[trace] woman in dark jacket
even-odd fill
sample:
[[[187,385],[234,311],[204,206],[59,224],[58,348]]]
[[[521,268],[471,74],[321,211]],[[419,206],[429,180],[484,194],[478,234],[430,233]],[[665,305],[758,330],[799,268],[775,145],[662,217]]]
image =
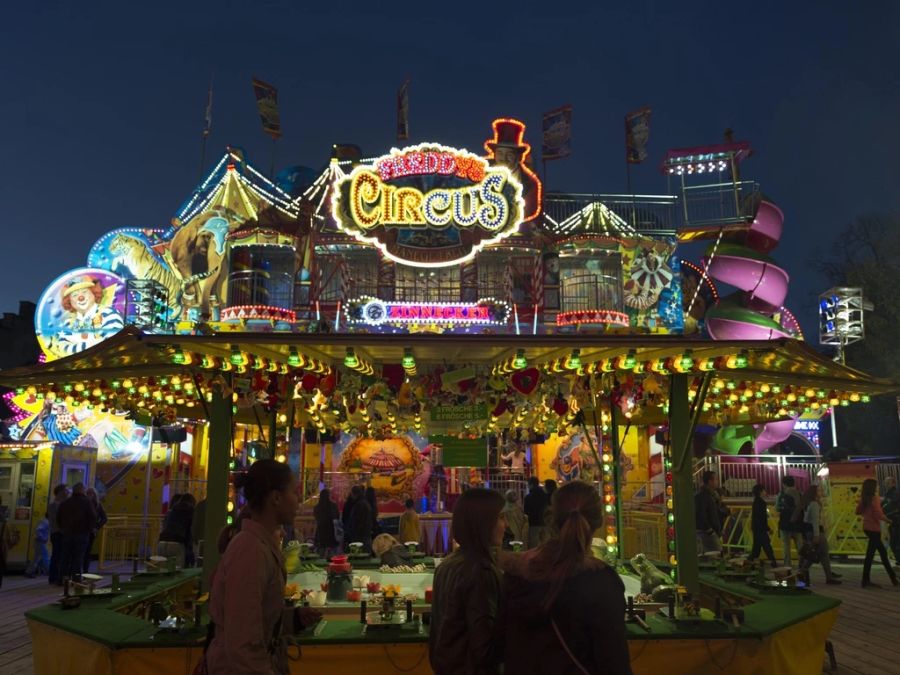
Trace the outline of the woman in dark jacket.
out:
[[[372,539],[380,533],[380,527],[378,523],[378,512],[377,497],[375,489],[371,486],[368,486],[365,491],[365,498],[371,510],[371,537]]]
[[[334,522],[339,516],[336,504],[330,500],[330,490],[326,488],[320,491],[318,502],[314,508],[313,513],[316,525],[314,542],[317,552],[327,559],[333,551],[337,548],[338,544],[335,533]]]
[[[174,495],[171,507],[164,520],[163,528],[159,535],[158,554],[167,557],[172,556],[176,558],[178,566],[183,567],[193,563],[193,541],[191,529],[195,499],[191,494]]]
[[[344,503],[341,516],[344,533],[343,546],[345,553],[348,544],[357,540],[353,531],[352,516],[354,508],[358,501],[364,497],[364,491],[361,485],[353,485]]]
[[[492,675],[498,672],[501,649],[496,633],[500,587],[500,572],[495,563],[493,551],[501,545],[506,524],[502,509],[505,501],[498,492],[481,488],[472,488],[461,495],[454,506],[450,535],[459,548],[446,558],[434,573],[432,615],[429,637],[429,659],[435,675]],[[531,673],[527,668],[523,670],[505,670],[509,673]]]
[[[630,658],[626,639],[624,585],[615,570],[593,556],[590,549],[592,533],[603,525],[603,506],[597,490],[585,482],[572,481],[557,490],[551,500],[555,535],[538,549],[520,555],[505,554],[501,562],[505,573],[502,606],[502,622],[504,637],[504,660],[506,672],[540,675],[578,675],[589,674],[631,675]]]

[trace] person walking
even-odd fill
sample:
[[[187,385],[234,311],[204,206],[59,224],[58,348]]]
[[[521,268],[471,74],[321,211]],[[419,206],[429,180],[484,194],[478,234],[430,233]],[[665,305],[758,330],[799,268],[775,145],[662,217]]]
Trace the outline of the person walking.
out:
[[[803,544],[802,529],[803,510],[801,506],[801,496],[795,485],[795,480],[793,476],[784,476],[781,482],[783,487],[776,498],[776,507],[779,517],[779,532],[783,547],[783,563],[785,567],[792,567],[791,541],[795,544],[799,555]]]
[[[339,516],[337,506],[330,498],[330,491],[327,487],[320,491],[319,498],[313,510],[315,525],[314,543],[317,553],[327,560],[336,551],[338,544],[335,529],[335,522]]]
[[[88,573],[90,564],[93,545],[100,530],[108,522],[108,516],[99,499],[98,494],[94,488],[88,488],[85,493],[92,505],[97,515],[96,522],[90,533],[83,563],[83,571]]]
[[[62,576],[60,566],[62,551],[62,535],[58,519],[58,511],[60,504],[68,498],[69,494],[68,486],[64,484],[58,484],[53,491],[54,497],[48,507],[47,515],[50,528],[50,541],[51,547],[48,580],[50,585],[60,585]]]
[[[894,586],[899,584],[897,576],[890,564],[886,550],[881,538],[880,522],[888,521],[882,509],[880,499],[877,494],[877,481],[873,479],[867,479],[862,483],[861,497],[856,509],[856,514],[862,516],[863,522],[863,529],[868,539],[862,578],[862,587],[880,588],[878,584],[871,582],[871,569],[875,552],[879,553],[880,558]]]
[[[527,544],[529,548],[536,548],[541,542],[545,525],[544,516],[549,503],[549,499],[536,476],[531,476],[528,481],[529,491],[524,499],[524,511],[528,519],[528,539]]]
[[[597,490],[585,481],[574,480],[558,488],[552,500],[553,536],[540,547],[521,555],[506,554],[501,557],[501,567],[505,573],[503,578],[500,623],[504,653],[505,672],[540,675],[631,675],[630,657],[626,638],[624,584],[614,569],[591,554],[592,533],[603,526],[604,518],[603,504]]]
[[[897,489],[896,480],[893,476],[888,476],[884,481],[884,489],[882,503],[882,507],[885,514],[889,521],[889,548],[893,552],[896,564],[900,565],[900,490]]]
[[[508,490],[505,494],[505,504],[503,508],[503,512],[507,525],[504,537],[504,545],[508,545],[512,541],[518,541],[525,545],[528,543],[528,530],[529,528],[527,516],[522,508],[518,503],[518,493],[513,490]]]
[[[404,544],[410,542],[421,543],[421,528],[419,516],[415,509],[415,502],[411,499],[405,500],[405,510],[401,515],[399,521],[398,534],[400,542]]]
[[[702,486],[695,496],[695,523],[699,554],[721,551],[721,538],[723,527],[721,520],[721,512],[717,490],[718,484],[718,475],[711,471],[704,471],[702,475]]]
[[[36,529],[33,541],[33,556],[26,569],[25,576],[29,578],[33,578],[40,574],[49,573],[49,556],[47,547],[50,537],[50,530],[49,515],[45,513],[45,517],[41,520]]]
[[[266,459],[255,462],[245,474],[239,474],[235,480],[236,487],[241,488],[249,507],[249,516],[244,521],[240,530],[227,544],[212,581],[209,606],[212,636],[204,656],[207,673],[218,675],[288,675],[289,667],[285,637],[316,623],[321,615],[310,608],[285,607],[283,599],[286,575],[281,548],[275,533],[294,519],[298,504],[296,480],[289,465]]]
[[[768,508],[765,499],[767,495],[765,488],[762,484],[756,484],[752,491],[754,498],[751,515],[751,529],[753,537],[753,542],[749,560],[756,560],[763,550],[773,567],[776,563],[774,553],[772,548],[770,536],[771,532],[768,522]]]
[[[811,548],[812,555],[810,559],[801,560],[801,568],[806,574],[808,585],[809,581],[808,571],[814,559],[821,563],[825,575],[827,584],[841,584],[839,578],[842,576],[831,569],[827,532],[825,527],[821,501],[822,497],[821,489],[818,485],[814,484],[809,486],[803,497],[804,511],[804,536],[807,546]]]
[[[62,536],[62,555],[60,561],[60,572],[62,577],[68,577],[74,580],[80,580],[86,550],[91,532],[93,531],[97,521],[97,515],[90,500],[85,493],[85,486],[81,483],[76,483],[72,489],[72,495],[58,506],[57,516]]]
[[[505,501],[497,491],[480,488],[471,488],[460,495],[453,509],[450,535],[459,548],[445,558],[434,574],[432,612],[429,636],[429,660],[435,675],[495,675],[498,671],[501,655],[501,644],[496,635],[501,579],[494,552],[501,544],[506,525],[502,510]]]

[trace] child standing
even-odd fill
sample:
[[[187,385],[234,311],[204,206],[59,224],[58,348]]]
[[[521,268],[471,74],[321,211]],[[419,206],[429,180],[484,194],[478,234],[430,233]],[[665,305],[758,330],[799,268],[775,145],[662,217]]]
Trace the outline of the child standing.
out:
[[[763,484],[756,484],[752,491],[754,498],[752,509],[751,527],[753,536],[753,544],[749,559],[754,560],[759,557],[761,551],[765,552],[770,562],[774,566],[776,562],[770,539],[770,531],[768,523],[768,511],[765,499],[767,492]]]
[[[415,508],[413,499],[407,499],[405,503],[405,512],[400,516],[399,529],[399,538],[401,543],[413,542],[420,543],[421,539],[420,520]]]
[[[25,573],[27,577],[32,578],[40,574],[44,574],[49,573],[49,556],[47,547],[50,537],[50,526],[49,517],[47,512],[36,528],[33,544],[33,556],[27,568]]]

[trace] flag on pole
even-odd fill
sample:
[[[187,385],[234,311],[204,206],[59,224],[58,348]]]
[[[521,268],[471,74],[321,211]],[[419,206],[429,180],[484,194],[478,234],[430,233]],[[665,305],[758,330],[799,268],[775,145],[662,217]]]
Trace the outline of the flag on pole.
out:
[[[213,92],[212,83],[211,81],[208,91],[208,98],[205,113],[205,122],[203,132],[203,138],[207,138],[210,134],[212,121],[212,110]]]
[[[408,96],[409,78],[403,82],[397,93],[397,141],[407,141],[409,137],[408,113],[409,103]]]
[[[282,134],[277,99],[277,88],[261,80],[254,78],[252,83],[264,132],[272,136],[273,140],[278,139]]]
[[[648,106],[629,113],[625,116],[626,154],[627,163],[640,163],[647,158],[647,144],[649,139],[651,110]]]
[[[571,152],[571,133],[572,105],[566,105],[544,113],[542,126],[543,132],[542,153],[541,157],[543,161],[559,159],[569,156]]]

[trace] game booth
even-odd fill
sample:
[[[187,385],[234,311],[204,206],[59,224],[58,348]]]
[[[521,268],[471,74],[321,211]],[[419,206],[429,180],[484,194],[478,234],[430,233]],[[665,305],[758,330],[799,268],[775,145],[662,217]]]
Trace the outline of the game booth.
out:
[[[356,146],[338,146],[321,172],[295,165],[270,181],[232,147],[164,227],[115,229],[91,247],[86,265],[53,281],[39,304],[36,321],[46,363],[0,373],[17,413],[17,443],[59,444],[60,415],[80,437],[67,446],[93,448],[98,474],[116,442],[144,466],[140,495],[122,495],[140,514],[159,517],[177,478],[193,482],[206,501],[205,533],[219,532],[241,507],[232,476],[263,456],[288,463],[300,477],[303,501],[286,554],[289,577],[285,600],[323,608],[324,620],[295,638],[292,666],[299,673],[429,673],[427,642],[433,572],[453,546],[447,528],[456,496],[473,484],[522,492],[528,476],[593,482],[603,497],[607,522],[595,535],[593,552],[618,569],[627,587],[629,644],[634,672],[818,672],[839,603],[741,557],[698,558],[694,522],[694,447],[697,428],[715,429],[723,446],[751,461],[792,434],[798,419],[896,390],[897,386],[833,362],[807,346],[786,307],[787,273],[768,256],[780,238],[783,214],[752,182],[733,178],[750,145],[737,143],[669,151],[660,167],[673,195],[638,196],[546,194],[533,166],[522,122],[498,118],[478,153],[426,142],[367,159]],[[148,563],[150,538],[133,554],[134,574],[75,587],[71,597],[26,614],[34,642],[56,648],[34,650],[36,674],[65,673],[89,663],[93,673],[191,672],[201,657],[206,618],[203,591],[219,555],[207,545],[200,570]],[[422,537],[409,544],[405,564],[389,567],[347,542],[346,558],[321,559],[311,546],[310,511],[322,486],[339,504],[356,483],[375,488],[383,527],[389,532],[408,498],[422,515]],[[676,255],[677,243],[706,239],[710,249],[696,265]],[[635,500],[654,505],[649,517],[630,509]],[[44,509],[47,493],[35,492],[30,509]],[[146,488],[159,470],[159,490]],[[106,431],[87,431],[106,418]]]

